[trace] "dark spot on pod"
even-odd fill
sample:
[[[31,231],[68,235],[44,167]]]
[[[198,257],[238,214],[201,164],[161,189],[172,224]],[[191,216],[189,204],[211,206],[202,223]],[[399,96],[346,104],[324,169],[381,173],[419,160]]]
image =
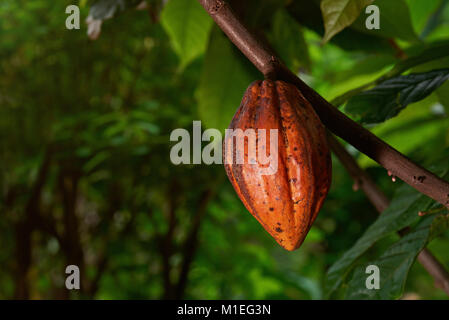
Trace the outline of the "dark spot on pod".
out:
[[[275,230],[276,232],[281,233],[284,231],[280,228],[278,226]]]
[[[270,211],[274,211],[274,208],[272,207],[269,208]]]

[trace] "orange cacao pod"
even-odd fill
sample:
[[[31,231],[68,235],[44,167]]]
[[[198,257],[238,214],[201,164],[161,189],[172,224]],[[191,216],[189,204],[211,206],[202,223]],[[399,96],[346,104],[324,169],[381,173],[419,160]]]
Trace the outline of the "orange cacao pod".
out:
[[[287,250],[295,250],[302,244],[323,203],[331,184],[331,160],[324,127],[310,104],[295,86],[281,81],[264,80],[252,83],[246,91],[241,103],[227,131],[223,146],[223,157],[226,172],[235,190],[247,209],[279,244]],[[266,173],[270,165],[251,154],[251,147],[256,148],[257,156],[264,153],[268,156],[277,156],[277,169],[270,174]],[[230,130],[241,133],[248,129],[255,129],[257,146],[249,143],[249,135],[244,135],[239,145],[237,134],[232,135]],[[243,163],[236,161],[239,153],[244,159]],[[262,139],[262,132],[271,138]],[[276,129],[277,135],[272,134],[272,129]]]

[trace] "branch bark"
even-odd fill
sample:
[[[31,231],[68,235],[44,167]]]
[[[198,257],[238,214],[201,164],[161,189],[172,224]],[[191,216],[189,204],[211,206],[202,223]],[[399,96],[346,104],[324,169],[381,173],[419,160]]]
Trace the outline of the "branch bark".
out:
[[[199,206],[197,211],[190,231],[184,245],[183,254],[183,261],[182,263],[178,282],[176,286],[175,295],[175,299],[181,299],[184,295],[185,290],[191,265],[194,259],[198,246],[198,236],[203,219],[204,216],[207,210],[207,207],[211,198],[213,197],[214,193],[211,189],[207,189],[201,196]]]
[[[357,163],[354,159],[338,141],[335,137],[328,133],[328,141],[334,153],[351,176],[357,185],[366,195],[370,201],[376,208],[379,213],[382,213],[389,205],[389,201],[385,194],[381,191],[370,177]],[[419,254],[417,259],[420,263],[434,279],[435,285],[449,295],[449,274],[445,268],[427,248],[424,248]]]
[[[266,78],[272,78],[286,81],[295,85],[312,105],[323,123],[328,129],[380,164],[394,175],[424,194],[444,205],[449,207],[449,183],[415,163],[367,130],[360,125],[350,119],[327,101],[283,65],[273,52],[247,28],[241,20],[236,15],[225,0],[198,0],[213,19],[229,38],[252,63],[263,73]]]
[[[173,255],[174,251],[173,244],[173,240],[177,223],[176,213],[179,204],[177,195],[180,194],[178,185],[174,180],[171,184],[167,193],[167,197],[169,200],[167,211],[168,228],[167,231],[160,240],[160,251],[162,258],[163,272],[163,285],[164,289],[162,299],[166,300],[174,298],[175,286],[171,278],[172,268],[171,259]]]
[[[77,215],[78,184],[81,177],[79,173],[61,163],[60,164],[60,172],[58,178],[58,182],[63,210],[63,215],[64,233],[62,241],[68,265],[75,265],[79,267],[81,276],[80,291],[83,295],[86,291],[87,285],[87,280],[85,264],[85,257],[79,228],[80,224],[80,221]]]
[[[35,224],[40,214],[41,198],[44,186],[48,176],[53,153],[53,148],[50,146],[46,149],[43,161],[41,165],[36,179],[31,189],[30,196],[25,207],[25,215],[23,220],[19,221],[15,227],[16,245],[15,253],[17,265],[16,270],[14,299],[29,299],[30,295],[30,286],[29,271],[31,267],[33,246],[32,241],[32,234],[35,228]]]

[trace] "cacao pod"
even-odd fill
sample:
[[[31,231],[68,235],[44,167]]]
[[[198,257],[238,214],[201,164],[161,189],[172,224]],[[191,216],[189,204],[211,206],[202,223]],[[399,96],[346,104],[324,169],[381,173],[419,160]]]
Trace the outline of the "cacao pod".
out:
[[[281,81],[264,80],[252,83],[248,88],[226,134],[223,145],[223,157],[226,172],[235,190],[247,209],[282,247],[288,250],[295,250],[302,244],[321,207],[330,187],[331,179],[331,160],[324,127],[311,105],[294,85]],[[277,170],[270,174],[266,174],[270,164],[263,162],[252,154],[248,135],[243,135],[242,143],[234,143],[234,138],[238,139],[236,131],[241,133],[248,129],[256,129],[257,155],[266,153],[267,157],[272,156],[277,152]],[[273,148],[273,128],[278,134],[274,141],[277,148]],[[239,163],[236,154],[243,155],[245,161]],[[270,130],[270,140],[262,138],[262,133],[267,134]]]

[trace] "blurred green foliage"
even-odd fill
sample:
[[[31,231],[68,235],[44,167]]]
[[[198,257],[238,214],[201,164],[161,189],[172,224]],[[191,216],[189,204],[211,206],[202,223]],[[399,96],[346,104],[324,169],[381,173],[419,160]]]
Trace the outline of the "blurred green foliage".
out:
[[[65,29],[65,8],[74,1],[4,0],[0,3],[0,266],[0,298],[45,298],[148,299],[171,298],[204,299],[264,299],[397,298],[404,296],[431,299],[447,298],[419,264],[413,263],[420,248],[427,244],[439,260],[449,268],[449,238],[444,210],[421,220],[416,213],[438,205],[398,182],[393,184],[383,169],[348,145],[348,149],[393,202],[381,219],[361,191],[353,191],[353,182],[337,159],[333,159],[333,187],[318,218],[300,249],[289,253],[278,246],[241,204],[220,165],[173,165],[170,161],[170,132],[179,127],[191,131],[193,120],[203,120],[203,126],[223,130],[229,123],[248,84],[262,76],[224,36],[195,0],[141,1],[112,0],[78,1],[83,21],[90,14],[103,24],[98,40],[90,40],[84,22],[80,31]],[[381,31],[363,29],[364,15],[356,10],[349,26],[338,26],[329,42],[322,45],[328,1],[295,1],[230,1],[238,12],[275,49],[288,66],[326,98],[343,107],[348,100],[358,115],[348,114],[364,123],[363,114],[371,114],[369,129],[414,160],[436,171],[435,162],[448,169],[448,82],[426,88],[426,98],[413,88],[415,100],[388,120],[359,102],[361,94],[382,84],[384,80],[449,68],[449,52],[443,50],[449,41],[449,6],[445,0],[375,0],[381,8]],[[399,264],[398,258],[384,260],[405,243],[408,267],[395,273],[397,282],[389,282],[379,296],[369,297],[358,291],[364,283],[360,268],[368,262]],[[80,266],[82,278],[81,291],[65,290],[65,267],[71,263]],[[357,252],[332,292],[327,289],[346,252]],[[407,225],[413,235],[420,231],[420,244],[400,240],[394,232]],[[370,237],[363,250],[355,243]],[[388,107],[392,98],[376,108]]]

